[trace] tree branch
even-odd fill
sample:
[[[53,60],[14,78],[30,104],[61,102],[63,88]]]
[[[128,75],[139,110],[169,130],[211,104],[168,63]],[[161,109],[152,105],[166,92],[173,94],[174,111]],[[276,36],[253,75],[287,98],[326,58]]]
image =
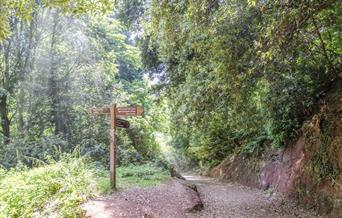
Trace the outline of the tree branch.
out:
[[[320,32],[315,18],[313,17],[315,16],[312,16],[313,26],[314,24],[316,34],[317,34],[321,44],[321,49],[322,47],[323,54],[325,57],[329,65],[329,66],[333,72],[336,72],[336,70],[333,65],[331,61],[327,52],[326,47],[324,43],[323,39]]]

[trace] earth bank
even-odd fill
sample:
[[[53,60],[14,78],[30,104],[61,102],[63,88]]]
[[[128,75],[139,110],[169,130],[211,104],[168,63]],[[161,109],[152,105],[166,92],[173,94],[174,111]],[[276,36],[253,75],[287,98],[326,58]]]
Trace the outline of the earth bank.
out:
[[[342,85],[340,81],[325,98],[321,103],[317,111],[303,127],[299,132],[297,140],[288,143],[285,149],[272,149],[266,146],[263,151],[259,156],[249,157],[238,155],[233,155],[228,157],[220,164],[211,170],[207,175],[227,181],[236,182],[248,186],[281,193],[289,198],[296,199],[299,203],[303,204],[308,208],[315,208],[321,215],[332,217],[342,217],[342,124]]]

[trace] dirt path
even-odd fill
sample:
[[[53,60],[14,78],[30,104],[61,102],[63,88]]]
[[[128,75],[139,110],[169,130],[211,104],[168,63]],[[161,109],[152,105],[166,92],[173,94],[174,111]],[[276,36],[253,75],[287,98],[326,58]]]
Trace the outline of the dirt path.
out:
[[[305,210],[286,200],[275,194],[271,195],[259,190],[233,184],[222,183],[214,179],[206,177],[190,176],[184,176],[189,181],[177,180],[170,180],[163,184],[154,187],[142,188],[131,188],[118,191],[107,197],[90,200],[81,207],[86,211],[86,217],[99,218],[113,218],[117,217],[134,218],[193,218],[197,217],[206,218],[238,218],[242,217],[249,218],[292,218],[296,217],[309,218],[317,217],[314,213]],[[195,189],[192,184],[196,185]]]
[[[185,217],[185,214],[195,208],[200,204],[202,207],[202,203],[198,195],[198,193],[188,186],[183,184],[181,180],[172,179],[160,185],[152,187],[142,188],[131,188],[120,190],[107,197],[99,198],[90,200],[81,206],[86,211],[86,217],[97,218],[180,218]]]
[[[195,184],[199,193],[204,206],[204,210],[194,213],[188,213],[186,217],[191,218],[195,217],[216,218],[227,218],[232,217],[236,218],[241,217],[252,218],[250,217],[271,218],[290,218],[298,217],[307,218],[318,217],[313,213],[305,210],[297,206],[293,203],[286,201],[279,196],[267,194],[260,190],[252,189],[234,184],[226,184],[210,178],[193,176],[185,176],[185,178]]]

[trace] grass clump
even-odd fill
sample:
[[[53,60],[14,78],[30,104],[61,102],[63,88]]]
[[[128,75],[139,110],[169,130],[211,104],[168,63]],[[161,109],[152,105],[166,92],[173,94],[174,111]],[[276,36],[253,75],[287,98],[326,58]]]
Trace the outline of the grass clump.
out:
[[[149,164],[135,165],[121,166],[117,168],[117,187],[120,189],[131,187],[143,187],[154,186],[159,184],[168,179],[170,176],[166,170],[160,167],[159,167],[152,163],[147,163]],[[111,193],[110,183],[109,178],[109,170],[100,170],[96,172],[98,176],[96,179],[97,188],[98,192],[102,195]]]
[[[122,188],[136,186],[141,187],[152,186],[157,185],[169,178],[169,175],[166,170],[162,168],[150,163],[151,164],[137,165],[132,165],[119,167],[117,170],[118,176],[118,184],[119,188]]]

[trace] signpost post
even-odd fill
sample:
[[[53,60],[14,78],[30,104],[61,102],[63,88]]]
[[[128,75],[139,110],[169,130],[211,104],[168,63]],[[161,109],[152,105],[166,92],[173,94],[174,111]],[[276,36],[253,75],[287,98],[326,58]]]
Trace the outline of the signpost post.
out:
[[[97,108],[92,108],[88,109],[88,113],[96,115],[104,115],[109,114],[110,116],[110,180],[112,189],[116,189],[116,154],[115,133],[116,127],[123,128],[129,128],[130,125],[128,121],[118,118],[116,117],[119,116],[138,116],[142,115],[144,111],[142,107],[117,107],[115,103],[113,105],[109,107]]]
[[[116,120],[116,105],[114,104],[110,109],[110,177],[111,185],[112,189],[116,189],[116,165],[115,167],[116,159],[116,151],[115,138]]]

